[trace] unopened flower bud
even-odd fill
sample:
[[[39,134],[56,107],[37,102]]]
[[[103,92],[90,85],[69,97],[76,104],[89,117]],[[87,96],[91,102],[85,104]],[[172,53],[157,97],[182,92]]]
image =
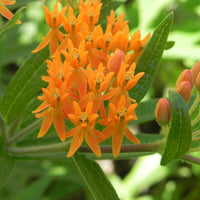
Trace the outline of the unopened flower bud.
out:
[[[157,121],[159,124],[164,126],[168,124],[170,122],[171,116],[171,108],[170,103],[167,99],[163,98],[161,98],[157,103],[155,111],[155,117]]]
[[[199,93],[200,93],[200,71],[197,76],[195,81],[195,85]]]
[[[180,82],[184,81],[188,81],[191,85],[192,89],[194,84],[193,80],[193,76],[191,70],[186,70],[188,69],[184,70],[183,70],[179,76],[176,83],[176,86],[178,86]]]
[[[181,95],[187,104],[188,100],[189,101],[191,94],[192,87],[191,86],[190,82],[186,81],[183,81],[179,83],[180,84],[176,86],[175,91]]]
[[[198,73],[199,75],[200,69],[200,61],[198,61],[192,68],[191,70],[193,78],[194,84],[196,79],[197,77]]]
[[[108,63],[108,67],[109,71],[114,71],[112,72],[118,73],[120,69],[121,64],[124,59],[125,55],[123,51],[119,50],[117,50],[112,56],[109,61]]]

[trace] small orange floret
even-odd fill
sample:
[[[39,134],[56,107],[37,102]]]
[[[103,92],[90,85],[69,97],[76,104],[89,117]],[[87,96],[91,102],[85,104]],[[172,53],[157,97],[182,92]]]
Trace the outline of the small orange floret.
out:
[[[73,136],[73,138],[67,157],[71,157],[77,150],[81,145],[84,139],[90,147],[95,154],[99,157],[101,156],[101,151],[98,142],[97,137],[101,137],[101,133],[98,130],[94,129],[94,125],[97,118],[98,118],[98,114],[94,113],[92,113],[93,102],[90,102],[87,106],[85,112],[82,112],[80,107],[78,103],[77,102],[73,102],[73,103],[75,114],[70,114],[68,115],[69,119],[73,122],[76,127],[68,132],[66,133],[66,137],[70,137]]]
[[[43,6],[43,8],[45,12],[45,16],[46,22],[51,28],[47,34],[42,40],[41,42],[36,49],[31,52],[35,53],[38,52],[49,44],[50,48],[50,52],[52,56],[53,55],[57,49],[59,45],[59,41],[60,43],[63,39],[63,34],[58,28],[61,26],[62,22],[62,16],[66,11],[67,7],[64,7],[61,11],[60,13],[58,10],[58,4],[56,3],[52,12],[50,12],[46,6]]]
[[[79,14],[82,19],[82,21],[87,23],[89,25],[90,29],[91,30],[92,30],[94,26],[99,20],[100,12],[102,5],[102,3],[100,3],[100,0],[88,0],[85,5],[83,1],[84,0],[80,0],[79,7],[80,14]]]
[[[137,119],[137,117],[134,111],[138,104],[133,104],[127,108],[125,106],[125,98],[126,97],[122,96],[117,106],[111,103],[109,105],[109,111],[108,116],[106,121],[104,120],[99,120],[99,123],[103,125],[108,126],[104,129],[103,134],[106,138],[110,138],[108,137],[112,136],[112,140],[113,152],[114,157],[117,157],[120,151],[123,138],[123,134],[125,133],[125,136],[131,141],[135,143],[140,143],[139,141],[131,132],[126,126],[132,119]]]
[[[65,93],[65,89],[64,87],[65,83],[63,83],[60,88],[56,88],[50,85],[47,89],[43,88],[42,90],[43,92],[43,96],[39,97],[40,101],[45,101],[32,113],[37,113],[36,116],[37,118],[44,117],[44,118],[40,131],[38,135],[39,138],[44,136],[49,129],[53,122],[56,129],[58,135],[61,140],[61,141],[65,141],[65,129],[64,118],[63,107],[65,102],[68,97],[68,93]]]

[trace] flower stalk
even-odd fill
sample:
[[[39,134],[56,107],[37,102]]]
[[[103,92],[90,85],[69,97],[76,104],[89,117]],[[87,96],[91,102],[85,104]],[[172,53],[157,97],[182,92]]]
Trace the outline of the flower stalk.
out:
[[[34,155],[36,156],[45,154],[47,155],[49,154],[63,152],[68,151],[71,142],[69,141],[67,141],[67,142],[55,144],[39,146],[27,147],[9,147],[8,146],[7,151],[13,155],[11,156],[23,156]],[[132,145],[122,145],[120,152],[123,153],[138,152],[142,152],[146,153],[151,152],[155,152],[153,153],[159,152],[159,151],[162,144],[159,140],[159,142],[152,143],[148,143]],[[101,146],[101,152],[106,154],[107,153],[112,153],[112,146]],[[88,153],[92,153],[92,151],[89,146],[82,146],[79,148],[79,152]]]
[[[200,159],[190,155],[186,155],[182,158],[186,161],[188,161],[193,163],[196,164],[200,165]]]
[[[10,145],[15,143],[20,140],[24,137],[32,133],[32,131],[40,127],[42,120],[43,119],[39,119],[33,122],[33,123],[21,130],[20,130],[18,134],[13,136],[8,139],[7,144],[9,144]]]

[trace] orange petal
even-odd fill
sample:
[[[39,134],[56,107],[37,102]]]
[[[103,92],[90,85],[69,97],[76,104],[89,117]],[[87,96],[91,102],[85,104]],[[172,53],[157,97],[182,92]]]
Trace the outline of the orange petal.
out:
[[[78,116],[82,113],[79,105],[77,102],[73,101],[74,110],[76,115]]]
[[[8,0],[2,0],[2,3],[6,5],[12,5],[16,3],[16,1]]]
[[[105,135],[101,132],[95,129],[93,129],[94,134],[98,137],[101,138],[105,138]]]
[[[103,101],[107,100],[112,98],[114,94],[117,94],[120,90],[119,86],[118,88],[113,89],[109,92],[104,95],[103,96]]]
[[[65,135],[67,138],[72,136],[76,134],[76,133],[79,128],[80,127],[76,127],[66,133]]]
[[[126,64],[124,63],[122,63],[118,74],[117,77],[117,81],[119,86],[123,86],[124,80],[125,82],[125,78]]]
[[[129,114],[134,115],[135,114],[134,111],[138,105],[138,103],[133,103],[135,104],[131,104],[127,110],[127,115],[131,115]]]
[[[78,75],[77,78],[77,88],[79,93],[81,97],[84,97],[86,95],[87,91],[87,82],[84,76],[82,75]]]
[[[83,141],[83,134],[81,130],[79,130],[73,137],[72,143],[71,143],[69,151],[67,155],[68,158],[72,156],[73,156],[73,155],[81,145]]]
[[[120,101],[119,101],[117,110],[122,110],[124,108],[125,102],[125,96],[121,96]]]
[[[87,106],[86,109],[86,113],[89,115],[93,114],[92,113],[93,107],[93,103],[94,102],[90,101]]]
[[[116,127],[115,128],[114,133],[112,139],[112,144],[113,146],[112,145],[113,153],[114,157],[117,157],[120,151],[123,138],[123,127],[118,126]]]
[[[74,85],[75,83],[76,77],[74,73],[72,72],[70,72],[67,77],[66,80],[67,84],[67,88],[71,89]]]
[[[88,116],[89,120],[89,126],[93,127],[95,123],[95,122],[99,115],[97,114],[93,114]]]
[[[0,4],[0,14],[4,16],[6,18],[10,20],[11,18],[12,20],[13,15],[14,14],[1,3]],[[15,23],[17,24],[21,24],[21,21],[19,20]]]
[[[40,113],[36,114],[35,115],[36,118],[40,118],[45,116],[47,114],[48,110],[48,109]]]
[[[45,19],[47,24],[51,27],[53,25],[52,22],[52,16],[50,12],[46,6],[45,5],[41,6],[43,7],[45,14]]]
[[[139,80],[144,74],[144,72],[142,72],[138,73],[132,80],[130,80],[124,88],[127,90],[129,90],[136,85]]]
[[[106,113],[104,105],[103,100],[101,100],[99,105],[99,109],[101,114],[102,119],[105,120],[106,120]]]
[[[103,134],[106,138],[106,139],[112,136],[113,135],[114,127],[113,125],[109,125],[111,126],[107,126],[102,133],[103,133]]]
[[[126,126],[125,128],[125,134],[128,139],[134,143],[139,144],[140,142],[138,138],[134,135],[132,133]]]
[[[44,136],[49,129],[52,124],[53,120],[53,114],[51,108],[47,113],[44,119],[39,133],[37,137],[40,138]]]
[[[83,99],[82,97],[79,103],[81,109],[84,109],[87,105],[89,101],[93,99],[94,95],[94,93],[93,92],[89,92]]]
[[[91,131],[93,130],[87,130],[85,133],[85,139],[87,143],[95,154],[99,157],[101,156],[101,151],[99,145],[95,136],[93,132]]]
[[[68,114],[68,116],[69,120],[73,122],[75,124],[73,125],[78,125],[79,123],[79,117],[76,115],[72,114]]]
[[[39,51],[48,45],[48,44],[50,40],[50,36],[51,38],[50,33],[51,35],[51,30],[50,30],[45,37],[43,37],[41,42],[36,49],[31,52],[35,53]]]
[[[35,110],[31,112],[33,113],[37,113],[43,110],[49,106],[50,105],[45,102],[44,102]]]
[[[115,106],[111,103],[109,103],[109,110],[108,117],[108,121],[112,120],[116,114],[117,111]]]
[[[108,87],[110,83],[112,76],[113,78],[114,72],[109,72],[111,73],[108,73],[104,79],[105,80],[101,83],[99,91],[101,92],[105,91]]]
[[[61,141],[65,141],[65,126],[63,114],[62,115],[61,111],[59,111],[55,113],[54,124],[56,130],[59,137]]]
[[[58,48],[58,39],[57,34],[55,30],[52,30],[50,36],[50,40],[49,42],[50,52],[52,56],[56,51]]]
[[[70,98],[66,98],[65,102],[63,106],[63,111],[66,118],[68,114],[70,114],[74,113],[73,105],[71,99]]]

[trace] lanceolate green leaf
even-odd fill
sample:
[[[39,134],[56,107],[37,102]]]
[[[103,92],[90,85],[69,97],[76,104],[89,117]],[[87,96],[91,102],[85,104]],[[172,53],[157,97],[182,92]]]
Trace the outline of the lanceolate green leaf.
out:
[[[182,157],[186,154],[190,147],[192,137],[192,133],[190,119],[188,112],[188,110],[184,100],[183,99],[179,94],[174,91],[170,91],[169,94],[169,98],[171,106],[172,113],[172,117],[170,130],[168,136],[167,141],[161,161],[161,165],[167,165],[170,161],[174,159],[178,159]]]
[[[137,62],[136,73],[141,72],[145,72],[145,75],[141,78],[137,84],[130,92],[131,97],[138,101],[139,101],[144,97],[151,85],[157,70],[160,59],[166,46],[167,39],[173,20],[173,13],[170,13],[158,26],[151,37],[144,51]]]
[[[142,102],[140,102],[135,111],[138,119],[135,121],[133,121],[133,124],[137,124],[142,123],[149,121],[151,121],[155,119],[155,114],[154,114],[157,101],[159,100],[157,99],[150,99],[150,100]]]
[[[24,109],[27,105],[38,93],[45,83],[41,80],[41,75],[46,73],[46,67],[43,65],[45,61],[49,56],[49,52],[48,48],[45,48],[45,49],[36,54],[31,54],[24,63],[19,69],[14,77],[8,86],[8,87],[1,103],[0,108],[1,106],[1,111],[4,117],[7,122],[8,123],[12,122]]]
[[[15,14],[12,19],[8,22],[2,27],[0,29],[0,34],[7,30],[8,29],[12,28],[16,23],[19,19],[23,10],[26,8],[24,7],[23,7],[19,9]]]
[[[96,200],[119,200],[119,198],[114,189],[109,181],[108,181],[99,165],[94,161],[91,160],[87,158],[83,155],[77,155],[77,154],[73,156],[74,163],[75,163],[80,173],[93,196],[93,199]]]

